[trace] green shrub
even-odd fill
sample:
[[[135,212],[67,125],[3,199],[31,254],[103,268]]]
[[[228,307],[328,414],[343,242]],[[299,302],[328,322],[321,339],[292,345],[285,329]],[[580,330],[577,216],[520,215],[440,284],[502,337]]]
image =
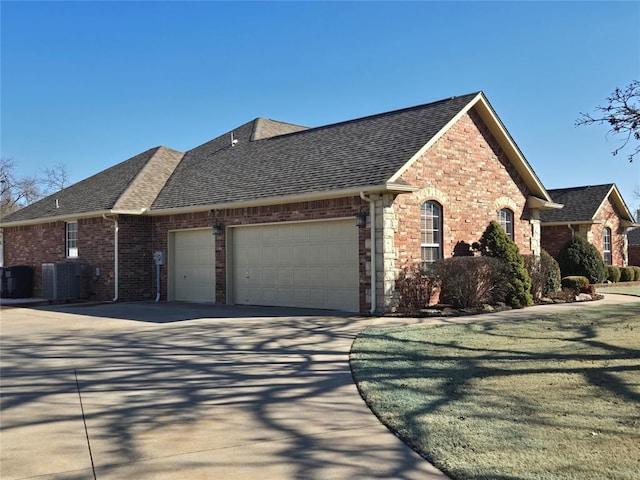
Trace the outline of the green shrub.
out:
[[[629,282],[634,281],[635,276],[635,272],[633,268],[631,267],[623,267],[619,270],[621,271],[620,281],[623,282]]]
[[[398,311],[407,314],[415,314],[430,305],[430,301],[435,290],[440,287],[440,280],[436,277],[425,272],[419,264],[402,268],[396,281],[396,291],[398,294]]]
[[[533,305],[533,298],[531,294],[531,279],[525,267],[523,258],[517,246],[496,221],[491,221],[479,241],[474,243],[473,248],[478,251],[484,256],[494,257],[503,260],[507,265],[509,270],[507,288],[506,303],[515,308],[520,308]]]
[[[544,250],[542,250],[540,256],[532,255],[523,255],[525,266],[531,279],[531,293],[533,297],[537,299],[543,297],[547,297],[557,292],[561,289],[561,276],[559,267],[557,261]]]
[[[608,280],[613,283],[616,283],[620,281],[621,273],[620,268],[616,266],[611,266],[611,265],[607,267],[607,280]]]
[[[494,304],[505,300],[509,270],[508,265],[500,259],[488,257],[455,257],[435,262],[431,267],[434,274],[441,279],[441,299],[456,308],[477,308],[485,304]]]
[[[563,277],[572,276],[584,276],[588,278],[590,283],[600,283],[605,279],[607,274],[604,262],[602,257],[598,250],[584,238],[576,236],[567,242],[562,248],[558,255],[557,259]]]
[[[631,268],[633,269],[634,273],[634,281],[640,281],[640,267],[638,266],[632,266]]]
[[[584,276],[567,276],[562,278],[561,282],[563,288],[573,290],[576,294],[581,292],[589,287],[590,283],[588,278]]]

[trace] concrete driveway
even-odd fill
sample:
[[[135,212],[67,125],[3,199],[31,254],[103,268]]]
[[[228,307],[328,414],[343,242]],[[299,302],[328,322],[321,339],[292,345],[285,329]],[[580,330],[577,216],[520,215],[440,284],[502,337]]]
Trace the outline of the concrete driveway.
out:
[[[1,479],[94,479],[75,373],[78,381],[97,479],[375,479],[447,479],[401,442],[374,418],[360,397],[349,373],[348,354],[354,335],[374,320],[315,312],[186,304],[133,303],[125,304],[28,309],[6,307],[0,312],[2,340],[2,400],[0,450]]]

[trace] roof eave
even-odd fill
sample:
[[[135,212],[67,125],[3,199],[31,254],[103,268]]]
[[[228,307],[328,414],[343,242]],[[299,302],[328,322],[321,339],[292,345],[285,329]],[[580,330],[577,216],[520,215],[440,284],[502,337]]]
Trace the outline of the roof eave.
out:
[[[586,225],[603,224],[606,222],[603,220],[596,220],[591,219],[587,220],[583,220],[561,221],[555,221],[549,222],[541,221],[541,226],[557,226],[580,225]]]
[[[529,196],[527,199],[527,207],[532,208],[543,210],[554,210],[561,209],[565,206],[563,204],[557,203],[550,201],[534,196]]]
[[[389,182],[381,185],[369,185],[336,190],[325,191],[291,195],[268,197],[248,200],[205,204],[170,208],[152,209],[145,213],[152,216],[173,215],[188,213],[194,213],[208,211],[217,209],[222,210],[240,208],[245,208],[294,203],[302,202],[354,196],[358,196],[362,192],[366,194],[377,193],[391,193],[395,194],[408,193],[418,190],[418,187],[410,185]]]
[[[32,219],[21,220],[10,222],[0,222],[0,227],[4,228],[25,226],[48,223],[53,223],[61,221],[72,221],[90,218],[101,217],[104,215],[145,215],[146,209],[133,210],[117,209],[107,209],[78,213],[74,213],[45,217],[40,217]]]

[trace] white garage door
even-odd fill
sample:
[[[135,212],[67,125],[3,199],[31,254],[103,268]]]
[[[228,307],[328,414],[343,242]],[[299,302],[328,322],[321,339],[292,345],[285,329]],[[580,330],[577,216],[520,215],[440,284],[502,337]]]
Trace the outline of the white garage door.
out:
[[[211,229],[202,229],[173,232],[171,245],[173,250],[172,255],[173,260],[172,271],[173,300],[182,301],[215,302],[215,238],[212,234]]]
[[[234,303],[239,304],[287,306],[330,309],[357,312],[359,307],[358,230],[353,219],[331,221],[288,223],[234,228],[232,234],[232,278]]]

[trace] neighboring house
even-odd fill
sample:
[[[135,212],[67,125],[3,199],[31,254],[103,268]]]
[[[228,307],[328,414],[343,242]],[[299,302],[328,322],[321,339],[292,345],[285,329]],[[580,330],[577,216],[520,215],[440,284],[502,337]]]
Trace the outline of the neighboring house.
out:
[[[394,308],[396,278],[400,268],[414,262],[425,263],[463,253],[471,243],[478,240],[491,220],[499,220],[524,254],[540,252],[540,210],[562,207],[553,201],[483,94],[475,93],[418,106],[316,128],[310,128],[259,118],[183,154],[164,147],[151,149],[10,215],[3,220],[5,265],[34,265],[36,294],[42,294],[41,263],[76,262],[82,266],[83,296],[99,300],[171,300],[311,307],[360,312],[383,312]],[[154,251],[165,254],[159,286],[155,280]]]
[[[548,190],[554,202],[565,205],[562,209],[542,212],[542,247],[551,255],[556,257],[564,245],[575,235],[583,236],[598,249],[607,265],[625,266],[629,263],[627,233],[630,227],[637,226],[634,219],[615,184],[603,184],[605,185],[586,186]]]
[[[628,244],[629,260],[628,264],[634,266],[640,266],[640,228],[634,228],[627,233],[628,240]]]

